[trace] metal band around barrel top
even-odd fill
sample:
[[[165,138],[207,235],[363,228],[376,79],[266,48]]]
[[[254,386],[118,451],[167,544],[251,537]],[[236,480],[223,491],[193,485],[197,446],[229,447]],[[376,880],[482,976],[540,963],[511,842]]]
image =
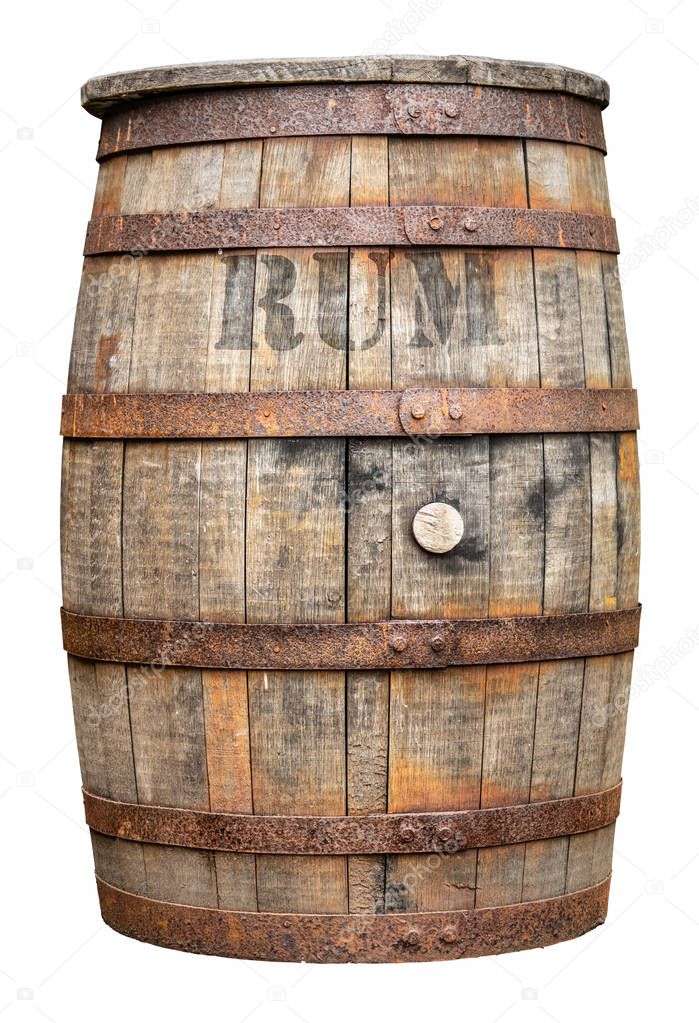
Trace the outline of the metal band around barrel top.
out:
[[[231,814],[117,802],[83,791],[87,826],[96,832],[126,840],[207,850],[267,854],[339,855],[438,852],[454,853],[463,850],[521,843],[593,831],[612,823],[619,814],[621,783],[604,791],[581,796],[495,808],[433,813],[376,814],[334,817]]]
[[[361,914],[291,914],[260,912],[241,912],[168,903],[125,892],[96,877],[103,919],[109,926],[135,939],[185,951],[255,960],[302,961],[315,963],[424,961],[465,958],[535,948],[574,938],[602,923],[606,917],[610,877],[593,886],[550,899],[493,907],[444,912]]]
[[[386,246],[457,246],[536,247],[619,252],[614,218],[585,213],[547,209],[449,206],[337,207],[261,208],[100,216],[89,221],[84,253],[90,255],[115,252],[155,252],[267,247]]]
[[[583,144],[605,151],[600,104],[555,92],[456,84],[321,83],[203,90],[152,97],[124,106],[104,118],[97,159],[118,153],[167,145],[292,136],[376,134],[492,136],[537,139]]]
[[[69,654],[98,661],[227,669],[340,670],[383,668],[399,669],[476,664],[511,663],[612,654],[631,650],[637,645],[640,613],[640,607],[608,612],[499,618],[323,624],[252,624],[86,616],[61,609],[64,647]]]
[[[627,389],[487,388],[419,388],[402,391],[378,390],[250,392],[218,394],[72,394],[63,398],[61,433],[67,437],[140,439],[350,436],[401,436],[633,431],[638,428],[637,392]]]

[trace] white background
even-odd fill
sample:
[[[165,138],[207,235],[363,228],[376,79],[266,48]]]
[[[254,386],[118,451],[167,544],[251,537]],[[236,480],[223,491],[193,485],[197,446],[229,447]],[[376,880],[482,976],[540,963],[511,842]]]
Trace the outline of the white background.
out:
[[[694,679],[699,641],[695,523],[699,506],[696,295],[699,266],[699,186],[696,173],[699,42],[697,0],[478,0],[382,0],[217,3],[212,0],[69,0],[5,5],[0,72],[0,160],[3,246],[0,324],[0,431],[4,459],[0,513],[0,612],[5,710],[0,721],[0,809],[6,817],[2,850],[1,1022],[153,1019],[320,1023],[332,1019],[536,1021],[695,1019],[699,910],[699,841],[695,779],[699,695]],[[622,816],[618,826],[610,913],[607,925],[569,944],[491,959],[407,966],[316,966],[244,963],[182,954],[135,943],[105,928],[99,917],[88,834],[82,822],[79,773],[59,621],[58,509],[60,444],[57,433],[81,263],[81,252],[97,170],[94,160],[100,123],[80,109],[78,87],[88,76],[151,65],[248,57],[373,53],[461,53],[556,62],[599,73],[611,80],[612,103],[605,115],[610,187],[622,245],[623,282],[635,380],[641,396],[644,559],[641,588],[645,609],[630,709]]]

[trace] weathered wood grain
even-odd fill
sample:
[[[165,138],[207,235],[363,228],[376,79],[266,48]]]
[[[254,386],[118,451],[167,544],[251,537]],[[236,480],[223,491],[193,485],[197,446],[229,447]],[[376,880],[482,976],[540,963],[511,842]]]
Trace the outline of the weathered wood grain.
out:
[[[127,445],[124,469],[124,611],[126,616],[193,619],[198,618],[198,502],[200,463],[200,444],[175,445],[167,442],[149,446]],[[201,673],[192,669],[162,669],[150,666],[128,668],[129,702],[138,797],[143,803],[209,809]],[[157,846],[144,847],[149,892],[155,897],[183,903],[196,894],[202,905],[217,905],[213,857],[208,853]]]
[[[614,784],[620,779],[630,681],[632,654],[624,654],[611,657],[588,658],[587,662],[580,725],[579,750],[576,767],[575,794],[597,791]],[[590,833],[571,837],[566,880],[566,890],[576,890],[607,876],[611,870],[614,824]]]
[[[112,799],[136,803],[137,797],[124,669],[122,665],[96,664],[69,657],[69,668],[82,781],[85,789]],[[140,843],[108,838],[92,831],[91,836],[96,872],[110,883],[142,894],[147,894],[143,849]]]
[[[621,388],[632,386],[625,322],[622,302],[618,267],[616,258],[602,253],[600,257],[603,275],[609,342],[612,386]]]
[[[384,672],[348,672],[346,692],[347,710],[347,814],[387,813],[389,690],[389,675]],[[376,913],[385,911],[386,862],[384,856],[358,855],[348,857],[348,912],[353,913]]]
[[[618,604],[619,608],[632,607],[638,602],[638,585],[640,550],[640,483],[637,444],[635,434],[618,434],[616,445],[617,469],[616,475],[617,497],[617,536],[618,540],[617,591]],[[604,282],[610,353],[611,384],[616,387],[631,387],[631,377],[626,332],[617,263],[615,259],[605,256],[601,259]]]
[[[615,259],[592,253],[576,253],[576,276],[558,260],[536,252],[537,301],[549,326],[542,336],[551,346],[558,328],[566,342],[557,348],[555,361],[542,360],[542,384],[550,372],[552,382],[577,381],[576,386],[629,386],[628,360]],[[583,667],[572,661],[565,668],[550,666],[546,673],[560,676],[558,686],[543,686],[544,665],[539,696],[540,714],[547,715],[547,690],[562,688],[555,701],[558,711],[556,730],[564,736],[553,751],[545,746],[548,766],[532,775],[532,799],[538,793],[569,795],[618,781],[625,710],[623,704],[630,680],[630,658],[589,658]],[[628,570],[623,563],[619,523],[624,520],[627,497],[635,488],[635,439],[631,434],[626,462],[630,479],[626,494],[615,468],[624,439],[592,434],[589,438],[589,478],[590,506],[587,512],[585,455],[578,437],[578,454],[568,451],[568,480],[579,474],[577,544],[572,533],[563,541],[572,558],[574,546],[583,551],[589,546],[589,572],[585,570],[583,554],[566,585],[566,595],[549,570],[547,594],[551,600],[558,589],[557,608],[597,611],[622,607],[619,578],[637,579],[637,510],[628,514],[632,535]],[[607,213],[609,204],[603,167],[591,154],[568,146],[565,163],[559,147],[527,142],[531,204]],[[594,833],[528,846],[524,896],[533,898],[583,886],[605,876],[610,871],[613,826]],[[540,298],[541,291],[569,296],[572,314],[565,318],[563,310],[553,311]],[[553,454],[562,469],[564,439],[545,439],[549,463]],[[577,289],[580,324],[580,347],[574,294]],[[637,602],[633,582],[628,607]],[[621,706],[609,717],[607,703]],[[564,552],[558,551],[554,560],[561,564]],[[537,737],[547,734],[537,723]],[[577,595],[569,583],[577,578]],[[568,574],[571,562],[563,559]],[[607,757],[606,744],[614,751]]]
[[[344,443],[339,440],[250,441],[248,470],[246,587],[248,621],[340,622],[345,617]],[[249,674],[253,805],[255,813],[345,813],[346,806],[345,674],[265,672]],[[337,252],[330,268],[344,265],[344,290],[324,290],[313,251],[287,250],[283,253],[258,252],[250,389],[343,387],[346,377],[347,315],[347,251]],[[259,205],[302,205],[311,196],[323,206],[349,203],[350,146],[347,139],[275,140],[264,144]],[[259,910],[330,912],[348,911],[347,858],[257,856],[257,894]],[[318,324],[320,303],[326,303],[326,322]]]
[[[89,257],[84,262],[74,328],[67,388],[69,393],[101,393],[127,390],[132,343],[133,322],[139,273],[139,262],[130,256],[122,257]]]
[[[586,612],[589,603],[591,522],[590,444],[586,434],[544,436],[544,492],[545,548],[542,613]],[[585,387],[585,361],[577,253],[533,250],[540,380],[542,386]],[[541,664],[532,762],[531,799],[541,792],[544,777],[552,798],[572,795],[585,665],[584,660]],[[572,208],[583,187],[571,172],[570,147],[526,144],[530,207]],[[564,892],[569,839],[563,838],[526,844],[522,894],[525,899],[545,898]]]
[[[630,678],[630,658],[590,658],[586,662],[575,771],[575,794],[592,790],[588,787],[612,785],[620,779],[624,726]],[[591,525],[590,580],[589,611],[615,610],[618,606],[618,515],[616,464],[617,438],[610,434],[590,434]],[[615,336],[617,312],[612,308],[610,317],[605,284],[605,265],[601,254],[577,253],[586,387],[612,387],[612,362],[619,343]],[[595,878],[602,879],[610,872],[614,826],[589,834],[570,836],[566,869],[566,889],[593,883]],[[569,152],[569,165],[578,167],[579,177],[571,170],[574,198],[577,191],[579,208],[604,213],[610,208],[602,164]]]
[[[344,589],[342,583],[344,556],[344,536],[341,494],[342,443],[318,441],[250,441],[247,519],[247,621],[341,621],[344,617]],[[343,673],[297,673],[271,672],[249,674],[253,800],[255,813],[319,813],[336,814],[345,813],[345,689]],[[285,857],[257,856],[258,908],[298,911],[300,906],[313,906],[315,912],[345,912],[347,905],[346,865],[343,858]]]
[[[206,758],[210,810],[229,813],[253,813],[248,708],[247,680],[244,672],[207,672],[202,672]],[[254,856],[247,854],[215,853],[215,862],[218,905],[222,908],[253,912],[257,907],[255,869]]]
[[[391,186],[391,205],[413,204],[422,205],[454,203],[461,205],[507,206],[526,207],[527,199],[521,141],[516,140],[437,136],[417,139],[396,137],[389,140]]]
[[[530,664],[488,667],[485,696],[482,774],[480,805],[484,808],[528,802],[529,796],[535,719],[537,710],[538,665]],[[520,845],[478,850],[476,905],[498,905],[521,901],[525,846]]]
[[[391,557],[392,454],[390,443],[368,439],[352,439],[347,442],[346,513],[346,619],[351,622],[390,619]],[[346,678],[347,814],[387,812],[389,672],[348,672]],[[348,386],[354,388],[391,388],[390,271],[391,254],[388,249],[350,249],[348,327]],[[387,204],[389,183],[388,166],[388,144],[386,138],[357,136],[351,142],[350,204],[360,205]],[[386,857],[382,856],[352,856],[347,859],[349,913],[385,912]]]
[[[485,671],[479,667],[428,672],[394,672],[391,677],[388,800],[388,812],[475,808],[479,805]],[[404,912],[473,907],[476,875],[476,852],[468,851],[449,854],[406,854],[387,857],[386,884],[386,912]]]
[[[83,444],[65,445],[62,507],[63,581],[64,606],[92,608],[94,614],[121,615],[120,505],[112,497],[121,490],[121,443],[103,445]],[[133,761],[125,669],[123,665],[96,664],[70,657],[68,661],[82,782],[86,789],[112,799],[135,801],[137,795]],[[108,839],[93,832],[92,840],[96,871],[110,883],[145,894],[146,882],[142,846],[138,843]]]
[[[489,448],[490,507],[489,616],[542,613],[544,566],[544,469],[541,437],[490,437]],[[484,740],[480,806],[524,803],[529,797],[538,679],[538,664],[523,666],[501,666],[487,669],[484,715]],[[491,290],[471,288],[471,302],[482,333],[500,343],[489,348],[486,365],[495,385],[539,386],[539,366],[534,278],[530,252],[499,253]],[[494,905],[521,901],[524,863],[524,845],[478,850],[476,905]],[[518,174],[513,194],[520,194]]]
[[[624,433],[617,436],[617,525],[618,539],[617,590],[618,604],[619,608],[634,607],[638,602],[638,585],[640,550],[640,518],[639,467],[636,436],[632,433]]]
[[[606,436],[598,452],[599,461],[604,460],[607,475],[602,484],[601,467],[593,494],[593,537],[606,538],[606,547],[597,550],[598,560],[593,560],[590,601],[591,610],[600,599],[608,600],[608,592],[613,588],[618,608],[634,607],[638,601],[640,511],[639,504],[639,469],[635,434],[621,434],[616,437]],[[620,778],[633,657],[631,653],[613,657],[589,658],[587,662],[580,724],[579,747],[575,786],[576,794],[615,784]],[[611,871],[614,824],[590,834],[571,837],[566,880],[567,890],[574,890],[605,876]],[[604,494],[611,495],[614,490],[616,498],[612,517],[611,496],[605,503]],[[591,439],[591,453],[596,449],[594,434]]]
[[[64,446],[62,478],[62,577],[64,606],[69,610],[92,608],[91,614],[120,616],[122,611],[121,560],[121,502],[114,499],[121,493],[123,446],[120,442],[83,442],[67,441]]]
[[[124,182],[127,163],[127,157],[126,153],[106,162],[100,166],[95,191],[92,213],[92,217],[105,216],[116,216],[121,214],[122,209]]]
[[[225,146],[224,142],[204,145],[166,147],[152,150],[140,198],[141,210],[158,213],[175,209],[188,210],[199,210],[215,208],[219,205]]]
[[[199,501],[199,616],[205,620],[239,622],[246,621],[245,563],[246,525],[247,441],[225,441],[201,445],[201,471]],[[247,673],[202,671],[207,768],[210,808],[217,812],[253,813]],[[213,262],[204,389],[208,391],[245,391],[249,388],[254,306],[255,253],[226,252]],[[262,144],[254,142],[227,143],[224,150],[218,203],[221,208],[252,207],[259,202]],[[251,911],[257,908],[255,859],[253,855],[215,853],[218,906],[223,908]]]
[[[128,616],[195,619],[199,617],[199,510],[203,448],[200,443],[143,445],[132,442],[125,447],[123,493],[123,571],[124,613]],[[130,392],[204,390],[214,255],[141,256],[128,385]],[[139,801],[201,809],[210,808],[207,771],[202,676],[200,670],[159,670],[147,666],[128,668],[129,701],[137,788]],[[223,147],[197,147],[197,152],[155,151],[149,161],[135,161],[141,191],[130,200],[144,206],[170,204],[185,209],[196,209],[201,202],[217,202],[222,172]],[[144,851],[149,890],[154,897],[185,903],[195,895],[202,905],[218,905],[214,855],[203,852],[150,845]]]
[[[540,438],[492,438],[490,446],[490,578],[489,611],[490,616],[541,613],[544,560],[543,454]],[[529,798],[537,695],[538,665],[504,666],[487,669],[481,807],[526,802]],[[479,850],[476,905],[493,905],[520,901],[524,863],[524,846]]]
[[[124,444],[120,442],[90,443],[65,441],[63,456],[61,512],[61,552],[64,607],[89,613],[118,616],[123,613],[121,531]],[[67,388],[70,393],[99,393],[127,390],[139,263],[130,257],[85,259],[76,313]],[[69,657],[72,697],[83,786],[100,795],[136,802],[137,793],[131,742],[126,668],[122,665],[93,664]],[[96,870],[108,882],[145,894],[147,885],[142,845],[91,834]],[[92,215],[110,215],[120,213],[127,161],[120,159],[100,168]]]
[[[536,707],[536,719],[531,766],[530,800],[563,798],[573,793],[581,700],[585,664],[581,659],[559,662],[544,662],[540,665]],[[569,843],[566,837],[526,843],[522,896],[524,901],[551,897],[564,892]]]
[[[489,572],[489,439],[437,439],[394,443],[392,614],[397,617],[478,617],[488,614]],[[502,260],[492,252],[421,252],[397,253],[392,268],[393,387],[414,385],[482,384],[491,382],[488,358],[494,349],[503,348],[494,372],[499,378],[503,363],[521,359],[523,317],[510,326],[503,306],[496,314],[494,298],[505,280],[531,272],[516,255]],[[392,675],[389,756],[389,809],[432,809],[439,805],[474,807],[480,803],[486,670],[459,669],[429,676],[405,671]],[[526,205],[526,185],[521,144],[499,141],[390,139],[391,202],[482,202],[491,205]],[[435,864],[426,856],[389,857],[387,871],[387,910],[461,908],[475,905],[477,853],[467,852],[439,858]],[[409,532],[416,509],[432,501],[451,503],[464,518],[464,538],[450,553],[436,556],[421,550]]]
[[[616,475],[616,438],[610,434],[591,434],[590,439],[591,514],[590,589],[588,610],[593,611],[612,611],[618,609],[618,592],[617,571],[618,549],[617,521],[618,515]]]
[[[567,145],[565,149],[569,173],[571,209],[582,212],[603,215],[611,215],[604,161],[604,155],[585,146]]]
[[[208,318],[213,264],[211,255],[188,254],[179,256],[148,256],[141,259],[135,315],[133,348],[130,365],[129,391],[186,391],[202,387],[208,341]]]
[[[199,506],[199,615],[208,621],[245,621],[245,510],[246,442],[220,442],[202,446]],[[252,803],[247,684],[245,672],[202,672],[206,759],[210,809],[223,812],[252,813]],[[219,906],[224,908],[252,910],[256,908],[255,866],[253,856],[217,853],[215,857]]]
[[[634,606],[638,601],[638,585],[640,550],[640,482],[637,444],[635,435],[631,433],[617,435],[616,451],[617,461],[616,483],[617,487],[617,525],[618,543],[617,586],[618,606],[622,608]],[[626,334],[618,271],[615,259],[604,257],[602,261],[610,348],[611,376],[613,387],[631,387],[631,378]]]
[[[128,153],[122,188],[121,212],[125,214],[135,214],[148,211],[146,200],[147,189],[151,194],[154,190],[151,184],[151,173],[152,155],[151,151]],[[103,170],[100,166],[100,176]]]
[[[502,301],[496,314],[482,312],[496,306],[495,296],[511,289],[531,294],[531,259],[525,250],[397,250],[392,261],[393,291],[405,297],[401,303],[393,302],[392,315],[394,362],[401,363],[403,378],[413,386],[442,385],[449,382],[477,386],[505,384],[523,371],[519,361],[536,328],[532,303],[523,303],[519,315],[509,316]],[[521,143],[501,140],[443,139],[393,139],[389,140],[392,204],[468,202],[473,204],[526,206],[526,178]]]

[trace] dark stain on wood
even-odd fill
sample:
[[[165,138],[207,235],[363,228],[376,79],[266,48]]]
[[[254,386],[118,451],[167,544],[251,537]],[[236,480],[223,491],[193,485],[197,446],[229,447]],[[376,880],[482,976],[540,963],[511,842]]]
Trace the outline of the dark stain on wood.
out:
[[[415,293],[415,305],[418,328],[409,343],[413,347],[432,347],[432,342],[424,331],[428,316],[434,325],[440,344],[446,344],[450,338],[457,304],[459,297],[459,288],[451,283],[446,271],[443,254],[437,250],[407,251],[406,258],[414,267],[421,291]]]
[[[494,313],[496,309],[495,298],[495,286],[493,270],[493,255],[489,251],[464,254],[464,263],[466,274],[466,286],[465,293],[467,324],[467,342],[471,345],[491,345],[501,343]],[[502,344],[506,343],[506,339],[502,337]]]
[[[344,351],[347,344],[347,320],[348,258],[347,251],[314,252],[313,259],[317,262],[319,270],[318,289],[318,311],[317,322],[318,332],[324,343],[335,349]]]
[[[296,332],[294,315],[290,307],[281,300],[291,295],[295,286],[297,274],[294,262],[287,257],[276,254],[263,253],[261,257],[262,264],[268,269],[268,281],[266,293],[258,300],[258,306],[265,311],[266,316],[264,328],[265,340],[270,347],[278,351],[284,351],[298,347],[304,337],[304,332]]]
[[[113,334],[100,336],[97,345],[97,351],[95,359],[95,390],[99,392],[106,390],[106,385],[111,373],[111,362],[117,352],[121,339],[121,334],[115,333]]]
[[[254,288],[256,256],[248,254],[235,253],[225,256],[226,269],[225,295],[220,337],[215,346],[218,349],[244,350],[251,348],[251,337],[252,307],[254,295]]]

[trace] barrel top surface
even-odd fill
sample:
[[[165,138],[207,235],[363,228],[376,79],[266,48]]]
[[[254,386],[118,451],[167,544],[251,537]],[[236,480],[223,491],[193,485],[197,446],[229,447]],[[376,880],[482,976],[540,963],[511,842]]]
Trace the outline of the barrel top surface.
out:
[[[192,90],[267,84],[367,82],[440,83],[467,84],[564,92],[595,101],[605,108],[609,100],[609,86],[601,77],[558,65],[457,55],[445,56],[362,56],[290,59],[280,58],[173,65],[110,74],[91,79],[82,87],[81,98],[83,107],[100,118],[120,104],[152,95]]]

